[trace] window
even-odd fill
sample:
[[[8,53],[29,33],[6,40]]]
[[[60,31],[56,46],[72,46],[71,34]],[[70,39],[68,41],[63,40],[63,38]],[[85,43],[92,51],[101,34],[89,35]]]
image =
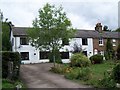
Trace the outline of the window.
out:
[[[21,52],[21,59],[24,60],[29,60],[29,52]]]
[[[48,59],[49,53],[49,52],[44,51],[40,51],[40,59]]]
[[[97,54],[98,54],[98,50],[96,49],[94,49],[94,55]]]
[[[12,46],[14,46],[14,38],[12,38]]]
[[[113,43],[113,46],[116,46],[116,43]]]
[[[116,42],[116,39],[111,40],[114,42]]]
[[[87,51],[83,51],[82,53],[86,56],[87,56]]]
[[[69,59],[69,52],[60,52],[61,58],[62,59]]]
[[[112,42],[113,42],[113,46],[116,46],[116,39],[113,39]]]
[[[88,45],[87,38],[82,38],[82,45]]]
[[[99,51],[100,56],[101,55],[104,55],[104,51]]]
[[[63,39],[62,42],[63,45],[69,45],[69,40],[67,39]]]
[[[103,38],[100,38],[99,41],[99,45],[102,46],[103,46]]]
[[[28,45],[28,39],[24,37],[20,37],[20,45]]]

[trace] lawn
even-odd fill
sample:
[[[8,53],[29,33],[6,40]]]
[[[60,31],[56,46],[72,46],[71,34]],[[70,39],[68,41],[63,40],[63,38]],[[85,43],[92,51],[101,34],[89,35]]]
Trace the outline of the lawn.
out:
[[[6,79],[3,79],[2,82],[2,88],[11,89],[9,88],[13,89],[11,88],[16,88],[16,87],[18,84],[22,86],[22,88],[25,88],[25,87],[21,81],[19,80],[18,80],[14,82],[12,82]],[[24,89],[22,89],[22,90],[23,90]]]
[[[99,83],[99,80],[103,79],[105,73],[111,71],[111,70],[114,66],[114,62],[110,61],[107,61],[101,64],[98,64],[92,65],[91,64],[90,69],[92,73],[91,79],[90,79],[87,81],[83,81],[83,83],[92,85],[96,87],[100,87],[98,81]]]
[[[14,88],[16,86],[14,84],[5,79],[3,79],[2,82],[2,88]]]
[[[80,83],[93,86],[96,87],[102,87],[99,83],[99,81],[103,79],[104,78],[104,74],[107,73],[111,72],[112,68],[115,66],[115,62],[111,61],[105,61],[101,64],[94,64],[90,66],[89,65],[90,72],[91,70],[90,78],[86,80],[78,79],[80,78],[74,79],[71,80],[78,82],[79,83]],[[69,66],[69,63],[68,65],[64,64],[60,65],[57,65],[57,68],[53,70],[53,72],[66,75],[67,73],[68,72],[64,72],[66,71],[70,70],[68,69],[72,67]],[[69,76],[76,75],[78,74],[73,74],[76,73],[76,72],[75,68],[72,72],[74,73],[71,75]],[[84,71],[83,72],[84,74]]]

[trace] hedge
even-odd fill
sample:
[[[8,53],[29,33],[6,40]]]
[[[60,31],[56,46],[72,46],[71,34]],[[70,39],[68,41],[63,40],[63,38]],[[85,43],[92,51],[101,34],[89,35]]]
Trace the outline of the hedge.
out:
[[[18,52],[11,52],[3,51],[2,54],[2,78],[6,78],[10,79],[15,80],[19,78],[20,64],[21,60],[20,62],[20,56]]]
[[[99,54],[97,54],[90,57],[90,59],[92,64],[101,64],[103,61],[103,56]]]

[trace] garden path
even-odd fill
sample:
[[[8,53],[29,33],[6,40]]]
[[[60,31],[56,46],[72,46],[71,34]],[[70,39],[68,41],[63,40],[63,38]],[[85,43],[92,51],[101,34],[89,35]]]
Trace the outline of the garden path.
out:
[[[50,69],[53,65],[52,63],[43,63],[39,64],[33,64],[21,65],[20,72],[20,76],[23,81],[28,88],[90,88],[90,86],[82,85],[67,79],[65,79],[63,75],[56,74],[49,71]]]

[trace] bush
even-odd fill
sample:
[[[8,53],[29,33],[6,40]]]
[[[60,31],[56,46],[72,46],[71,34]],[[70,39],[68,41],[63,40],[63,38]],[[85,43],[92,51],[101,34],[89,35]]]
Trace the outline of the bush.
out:
[[[66,72],[65,77],[66,78],[71,80],[74,79],[78,79],[79,77],[79,75],[80,69],[76,69],[78,68],[71,70],[70,72]]]
[[[90,65],[90,61],[86,56],[81,53],[78,53],[74,54],[71,58],[71,64],[70,62],[71,66],[82,67],[86,67]]]
[[[103,62],[103,56],[99,54],[97,54],[90,57],[90,59],[92,64],[99,64]]]
[[[68,72],[70,67],[67,65],[62,65],[58,64],[54,67],[51,67],[50,71],[54,72],[55,73],[63,74],[67,72],[67,70]]]
[[[20,56],[18,52],[2,52],[2,77],[5,78],[12,78],[10,79],[14,80],[18,79],[19,75],[20,65]]]
[[[60,67],[51,67],[50,71],[54,72],[55,73],[62,74],[63,72],[62,68]]]
[[[119,43],[117,50],[117,60],[120,60],[120,45]]]
[[[91,73],[90,69],[88,67],[86,68],[82,68],[77,67],[73,68],[69,73],[68,71],[65,75],[65,77],[69,79],[73,79],[86,80],[90,79]]]
[[[113,69],[113,77],[116,82],[116,83],[120,83],[120,63],[118,63]]]
[[[116,86],[115,80],[113,78],[112,71],[110,72],[105,72],[104,75],[103,79],[99,81],[99,83],[102,87],[109,88],[115,88]]]

